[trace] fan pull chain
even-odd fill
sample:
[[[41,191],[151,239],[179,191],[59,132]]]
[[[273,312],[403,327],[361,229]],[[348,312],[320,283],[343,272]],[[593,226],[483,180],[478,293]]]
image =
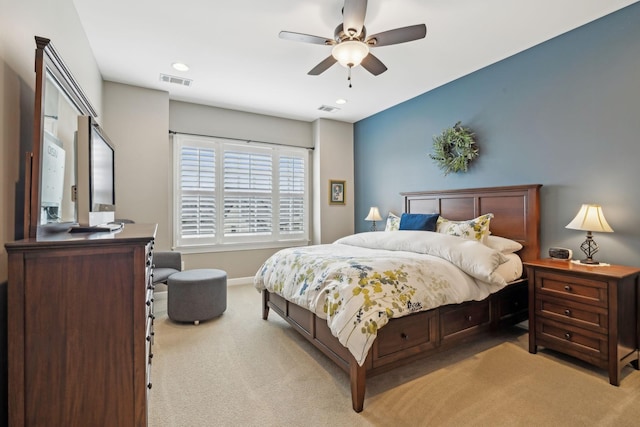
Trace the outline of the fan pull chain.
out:
[[[352,88],[351,75],[352,66],[350,65],[348,68],[348,80],[349,84],[348,87],[351,88]]]

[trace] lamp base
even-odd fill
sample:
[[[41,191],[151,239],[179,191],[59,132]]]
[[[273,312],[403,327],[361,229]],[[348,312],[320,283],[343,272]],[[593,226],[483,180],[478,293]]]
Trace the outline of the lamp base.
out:
[[[593,256],[598,252],[599,248],[596,242],[593,240],[591,231],[587,231],[587,237],[580,247],[586,257],[586,259],[579,261],[583,264],[596,265],[600,263],[597,261],[593,260]]]

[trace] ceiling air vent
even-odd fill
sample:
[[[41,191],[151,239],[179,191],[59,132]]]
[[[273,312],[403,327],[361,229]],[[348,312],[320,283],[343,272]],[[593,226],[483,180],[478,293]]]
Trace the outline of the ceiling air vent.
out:
[[[324,105],[320,105],[322,106],[318,107],[318,110],[332,113],[340,110],[339,108],[331,106]]]
[[[164,74],[160,74],[160,79],[163,83],[164,82],[181,85],[182,86],[190,87],[192,83],[192,80],[174,76]]]

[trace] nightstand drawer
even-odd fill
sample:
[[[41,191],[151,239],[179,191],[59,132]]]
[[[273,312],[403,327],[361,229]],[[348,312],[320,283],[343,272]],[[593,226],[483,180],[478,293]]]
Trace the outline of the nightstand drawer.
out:
[[[606,334],[602,334],[591,331],[585,329],[543,318],[536,318],[536,336],[538,343],[550,348],[558,350],[570,355],[592,362],[596,359],[606,360],[608,357],[608,343]]]
[[[558,321],[569,323],[578,327],[592,330],[601,333],[606,334],[608,330],[608,312],[606,308],[602,307],[596,307],[571,301],[565,299],[548,296],[543,296],[536,299],[535,304],[536,315]]]
[[[564,299],[602,307],[607,307],[607,282],[590,279],[577,275],[570,275],[541,270],[536,272],[535,279],[536,292],[540,295],[546,295]]]

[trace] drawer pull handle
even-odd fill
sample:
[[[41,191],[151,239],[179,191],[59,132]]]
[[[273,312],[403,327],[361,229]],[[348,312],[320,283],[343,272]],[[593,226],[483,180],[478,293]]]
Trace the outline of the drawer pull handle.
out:
[[[570,292],[571,290],[571,286],[567,285],[564,286],[565,291]]]
[[[471,320],[472,322],[472,317],[473,316],[469,315],[466,317],[466,320],[470,322]]]
[[[409,337],[407,334],[403,333],[401,333],[401,339],[406,341],[410,338]]]
[[[565,338],[568,340],[570,340],[572,336],[570,332],[566,332],[565,334]]]
[[[571,311],[568,309],[566,309],[564,313],[565,313],[566,316],[570,316],[571,315]]]

